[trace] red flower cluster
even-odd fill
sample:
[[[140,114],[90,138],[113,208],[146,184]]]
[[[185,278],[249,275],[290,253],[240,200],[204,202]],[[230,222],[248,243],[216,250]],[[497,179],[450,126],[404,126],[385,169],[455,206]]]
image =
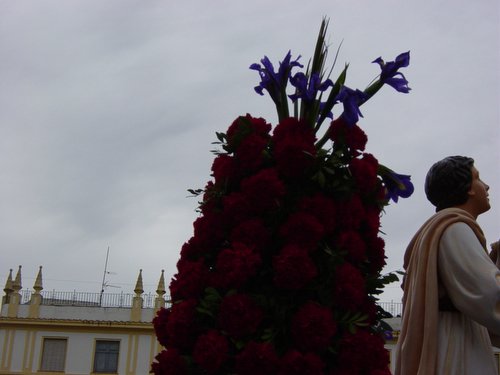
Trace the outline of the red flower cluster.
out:
[[[385,374],[390,375],[387,366],[389,359],[389,353],[384,347],[384,343],[382,338],[365,330],[359,329],[354,334],[346,333],[342,338],[339,347],[339,355],[338,359],[340,368],[352,375],[360,374]],[[369,352],[370,356],[368,361],[365,353]]]
[[[213,374],[217,372],[228,357],[228,342],[227,338],[215,330],[211,330],[206,333],[199,336],[195,345],[193,352],[194,361],[209,374]]]
[[[300,289],[307,285],[313,278],[317,276],[317,269],[315,264],[306,250],[296,245],[288,245],[281,250],[280,254],[274,257],[273,261],[274,279],[273,278],[274,283],[278,288],[289,289]]]
[[[362,158],[358,158],[352,159],[349,165],[349,168],[353,176],[357,186],[361,192],[365,194],[373,191],[377,186],[377,177],[378,161],[370,154],[365,153]]]
[[[257,374],[266,375],[275,375],[279,369],[279,359],[272,344],[263,342],[259,343],[252,341],[250,341],[241,352],[236,357],[236,364],[235,366],[237,374],[246,375],[253,375]]]
[[[315,160],[316,150],[315,144],[316,138],[313,130],[305,121],[301,121],[295,118],[287,118],[277,125],[273,134],[273,141],[276,146],[274,149],[274,156],[278,170],[284,178],[296,179],[304,176],[304,174],[308,173],[314,164]]]
[[[180,355],[177,349],[171,348],[173,349],[163,350],[155,357],[156,361],[152,363],[152,372],[155,374],[183,375],[189,375],[188,368],[186,361]]]
[[[220,305],[218,323],[221,329],[231,337],[239,338],[245,336],[253,334],[259,325],[263,317],[263,312],[249,296],[245,294],[233,294],[225,297]]]
[[[337,267],[334,277],[334,299],[339,305],[351,311],[356,311],[361,305],[366,297],[365,280],[360,270],[352,265],[348,262],[346,262]]]
[[[283,358],[281,367],[278,375],[322,375],[325,365],[319,356],[311,352],[307,353],[302,353],[296,350],[291,350],[285,354]]]
[[[156,374],[233,373],[242,374],[320,374],[343,373],[342,361],[377,362],[369,369],[381,371],[387,366],[387,358],[383,356],[383,343],[371,329],[360,328],[376,324],[378,318],[374,295],[378,292],[365,279],[379,276],[384,263],[384,245],[379,233],[381,208],[387,202],[380,198],[382,183],[377,173],[378,163],[374,156],[363,152],[367,136],[356,126],[348,126],[339,120],[333,122],[330,129],[334,144],[331,151],[317,150],[315,131],[306,122],[292,118],[282,120],[270,136],[271,126],[264,120],[246,115],[235,120],[224,135],[219,135],[226,153],[218,153],[212,165],[212,180],[206,185],[201,206],[201,215],[194,223],[194,235],[182,248],[176,274],[169,285],[173,304],[167,309],[162,309],[153,320],[159,343],[168,349],[158,354],[151,370]],[[365,359],[357,358],[355,342],[360,343]]]
[[[324,228],[321,222],[314,216],[305,212],[297,212],[289,216],[286,221],[278,231],[284,242],[291,244],[295,244],[310,251],[315,250],[319,241],[324,235]]]
[[[350,153],[354,156],[358,156],[360,152],[365,150],[365,148],[367,141],[367,137],[365,133],[360,129],[358,125],[354,124],[348,124],[341,116],[331,123],[329,130],[330,139],[334,142],[335,145],[341,146],[347,148]]]
[[[233,248],[224,249],[218,254],[216,265],[216,271],[213,275],[214,279],[214,285],[224,288],[232,288],[230,287],[240,288],[250,277],[255,275],[257,269],[261,262],[261,257],[250,248],[243,244],[237,242],[233,244]]]
[[[315,302],[309,301],[304,304],[294,316],[292,320],[292,326],[291,328],[292,336],[297,347],[306,351],[322,351],[326,349],[337,330],[337,325],[334,319],[331,309],[320,305]]]
[[[381,270],[385,263],[384,242],[380,236],[380,215],[389,198],[407,197],[414,191],[408,176],[398,174],[380,164],[373,155],[364,152],[368,136],[355,124],[361,115],[359,107],[369,99],[386,83],[403,92],[409,92],[406,79],[402,88],[391,84],[383,74],[363,91],[345,86],[347,66],[334,81],[324,69],[328,48],[325,40],[328,21],[324,19],[320,28],[314,55],[304,72],[291,72],[304,66],[288,52],[276,71],[267,56],[249,67],[259,73],[261,81],[254,89],[259,94],[269,94],[277,109],[279,122],[274,128],[264,119],[247,114],[234,120],[225,133],[216,132],[218,150],[211,166],[212,178],[203,188],[189,191],[201,195],[200,216],[194,223],[194,234],[182,247],[176,273],[170,284],[171,302],[167,309],[161,309],[153,321],[158,340],[165,349],[156,356],[151,371],[157,375],[211,374],[264,375],[389,375],[389,361],[380,330],[383,311],[377,304],[377,296],[391,277],[381,276]],[[321,125],[334,114],[333,107],[341,102],[344,111],[324,129]],[[408,65],[409,56],[407,52],[397,57]],[[288,102],[289,98],[294,104],[292,117]]]

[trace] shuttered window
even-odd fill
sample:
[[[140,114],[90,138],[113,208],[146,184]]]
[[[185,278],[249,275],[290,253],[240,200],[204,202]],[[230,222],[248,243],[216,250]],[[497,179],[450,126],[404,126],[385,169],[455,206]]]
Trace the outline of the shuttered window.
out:
[[[118,367],[119,341],[97,340],[95,348],[94,365],[94,373],[117,373]]]
[[[43,343],[42,357],[40,371],[57,371],[64,372],[67,343],[67,338],[44,338]]]

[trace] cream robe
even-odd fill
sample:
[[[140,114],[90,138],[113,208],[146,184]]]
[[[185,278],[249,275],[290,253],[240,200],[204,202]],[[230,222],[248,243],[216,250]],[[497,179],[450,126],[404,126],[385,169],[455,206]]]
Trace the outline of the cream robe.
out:
[[[438,256],[438,268],[440,279],[451,300],[459,312],[440,312],[438,326],[438,369],[437,374],[444,375],[494,375],[498,374],[495,363],[488,330],[496,335],[500,335],[500,272],[481,246],[475,234],[467,224],[459,222],[449,226],[444,232],[441,238]]]
[[[396,375],[476,375],[497,375],[487,329],[496,335],[500,334],[500,272],[487,255],[482,232],[473,217],[463,210],[452,208],[438,212],[426,222],[412,240],[405,255],[405,268],[408,272],[405,282],[404,310],[401,333],[396,350]],[[453,312],[439,312],[437,306],[438,297],[443,295],[444,289],[459,311]]]

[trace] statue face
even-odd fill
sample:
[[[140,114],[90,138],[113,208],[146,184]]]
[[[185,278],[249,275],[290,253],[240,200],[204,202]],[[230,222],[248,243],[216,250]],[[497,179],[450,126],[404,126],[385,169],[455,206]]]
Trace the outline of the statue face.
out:
[[[489,186],[484,182],[480,178],[478,170],[473,166],[471,172],[472,170],[472,181],[470,189],[468,193],[469,197],[467,202],[477,215],[478,215],[487,211],[490,209],[490,204],[488,194]]]

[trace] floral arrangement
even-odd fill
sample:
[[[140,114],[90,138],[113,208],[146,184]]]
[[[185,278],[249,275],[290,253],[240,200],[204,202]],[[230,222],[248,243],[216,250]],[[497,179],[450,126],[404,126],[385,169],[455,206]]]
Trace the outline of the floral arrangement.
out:
[[[194,222],[194,235],[182,247],[176,274],[170,283],[171,305],[159,311],[153,322],[159,343],[166,348],[158,354],[151,367],[154,374],[288,374],[366,374],[377,375],[390,374],[388,353],[384,348],[382,320],[387,314],[375,303],[384,286],[398,278],[393,274],[382,275],[381,271],[385,264],[384,241],[380,235],[380,216],[388,201],[410,196],[413,190],[409,176],[398,174],[379,163],[373,155],[365,152],[367,136],[357,123],[361,114],[360,107],[386,83],[403,94],[409,92],[408,82],[399,69],[409,65],[409,52],[401,54],[392,62],[375,59],[381,70],[380,76],[362,92],[345,86],[347,65],[334,83],[325,72],[327,19],[322,21],[314,55],[305,72],[297,71],[304,66],[288,52],[276,71],[267,57],[249,68],[259,73],[261,80],[255,91],[262,96],[267,91],[277,107],[279,122],[274,128],[264,119],[247,115],[238,117],[224,133],[217,133],[218,149],[211,169],[213,179],[202,189],[190,191],[203,197],[199,207],[200,215]],[[341,114],[333,118],[334,106],[342,104]],[[294,105],[290,115],[289,103]]]

